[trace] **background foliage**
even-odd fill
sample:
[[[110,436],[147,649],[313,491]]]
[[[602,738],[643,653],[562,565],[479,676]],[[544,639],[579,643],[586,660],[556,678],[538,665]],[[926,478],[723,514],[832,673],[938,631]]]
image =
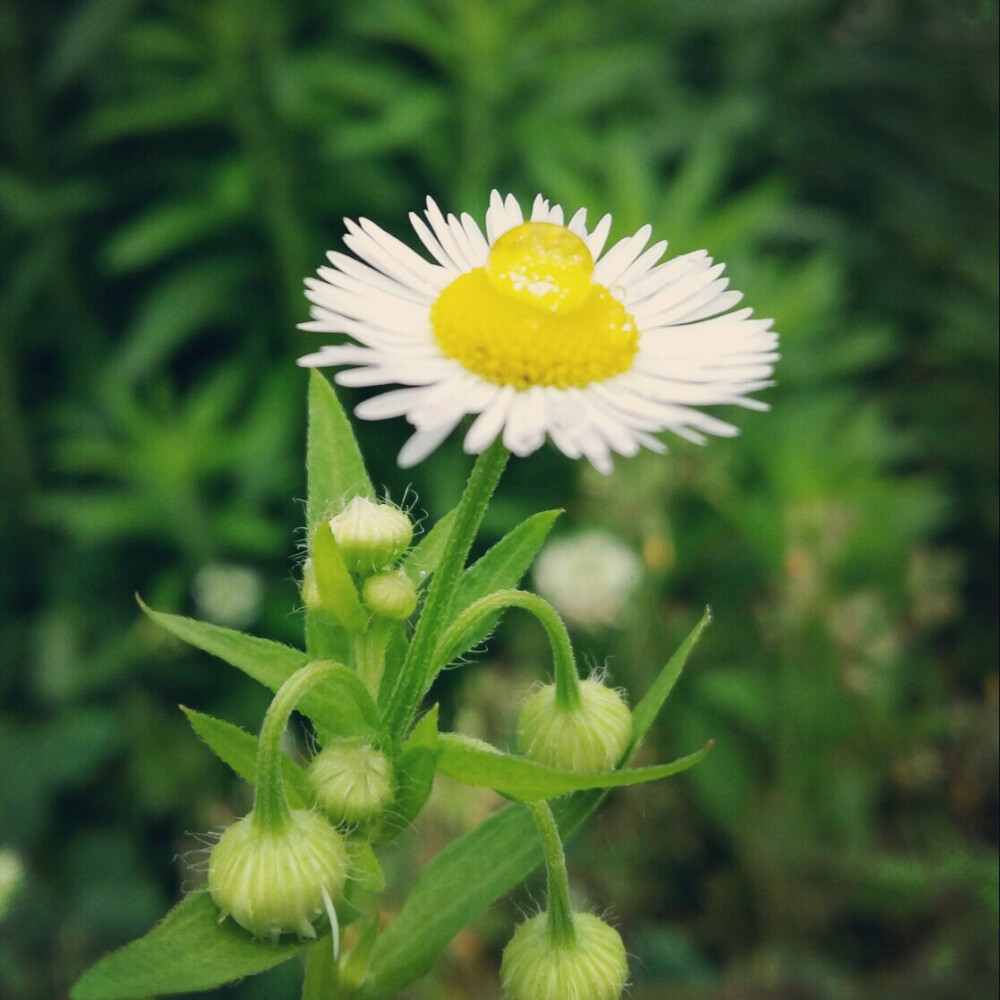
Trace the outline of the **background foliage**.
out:
[[[513,465],[488,527],[495,533],[542,507],[567,506],[564,530],[600,524],[642,552],[647,572],[624,629],[581,634],[581,649],[638,692],[710,600],[716,616],[657,736],[656,759],[668,759],[716,737],[713,755],[684,778],[618,794],[569,854],[582,905],[612,907],[633,955],[634,998],[965,998],[992,995],[997,983],[996,6],[989,0],[435,0],[200,0],[4,0],[0,7],[0,410],[4,635],[0,656],[0,844],[19,852],[26,881],[0,928],[0,991],[16,1000],[55,997],[101,952],[145,931],[198,875],[196,837],[247,808],[246,794],[190,733],[177,702],[257,728],[267,696],[141,620],[131,593],[164,610],[192,613],[290,642],[298,632],[293,562],[302,515],[305,376],[291,362],[317,342],[294,328],[307,315],[300,282],[339,241],[342,215],[367,215],[399,234],[426,194],[481,217],[490,186],[614,213],[618,236],[649,220],[677,252],[709,247],[760,315],[774,315],[785,344],[770,416],[741,414],[742,438],[624,462],[607,481],[549,452]],[[513,688],[524,688],[546,664],[540,635],[514,615],[477,666],[448,674],[438,693],[450,725],[501,740]],[[454,502],[468,462],[451,446],[408,475],[393,466],[405,427],[361,427],[374,478],[436,517]],[[417,999],[495,996],[498,955],[524,894],[461,936]],[[385,860],[398,877],[492,808],[492,800],[442,782],[421,836]],[[295,963],[224,992],[234,998],[295,996]]]

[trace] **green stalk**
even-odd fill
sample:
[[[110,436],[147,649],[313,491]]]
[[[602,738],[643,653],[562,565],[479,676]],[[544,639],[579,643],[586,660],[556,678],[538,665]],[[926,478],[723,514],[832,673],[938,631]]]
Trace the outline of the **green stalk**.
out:
[[[265,715],[260,733],[256,766],[256,792],[253,813],[253,823],[258,830],[279,831],[292,817],[282,775],[282,739],[290,714],[307,692],[334,672],[334,668],[344,669],[338,664],[331,664],[328,660],[308,664],[289,677],[277,691]]]
[[[542,845],[547,881],[547,912],[549,936],[553,947],[567,947],[576,943],[576,932],[570,898],[564,851],[557,824],[548,803],[543,801],[525,803],[532,815]]]
[[[557,706],[564,711],[574,710],[580,705],[579,678],[570,638],[564,623],[552,605],[536,594],[516,589],[504,589],[496,592],[475,602],[459,614],[440,641],[434,658],[435,670],[442,669],[464,649],[463,637],[485,619],[503,609],[513,607],[525,610],[535,616],[545,629],[550,643],[553,659]]]
[[[454,523],[439,564],[430,583],[426,600],[404,662],[389,700],[386,713],[386,723],[391,732],[401,736],[419,708],[420,702],[434,676],[433,654],[449,614],[455,588],[487,506],[509,458],[509,453],[499,438],[477,458],[456,511]]]

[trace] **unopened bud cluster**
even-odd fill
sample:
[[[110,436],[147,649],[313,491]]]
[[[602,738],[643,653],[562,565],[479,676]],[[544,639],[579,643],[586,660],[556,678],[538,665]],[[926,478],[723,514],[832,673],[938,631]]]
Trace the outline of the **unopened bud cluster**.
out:
[[[413,526],[407,514],[391,504],[373,501],[365,497],[355,497],[337,514],[324,521],[319,530],[329,530],[332,534],[344,566],[360,583],[360,597],[366,609],[376,618],[400,621],[407,619],[417,607],[417,591],[413,583],[403,572],[392,568],[410,545],[413,535]],[[303,570],[302,598],[306,607],[313,610],[323,607],[322,600],[316,580],[316,567],[310,558]]]

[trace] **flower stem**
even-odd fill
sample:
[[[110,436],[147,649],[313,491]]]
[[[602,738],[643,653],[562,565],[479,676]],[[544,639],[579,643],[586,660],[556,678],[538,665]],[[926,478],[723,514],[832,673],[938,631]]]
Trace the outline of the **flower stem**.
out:
[[[272,831],[280,829],[289,820],[291,813],[285,789],[282,771],[283,760],[282,739],[290,714],[305,694],[316,685],[342,667],[328,661],[312,662],[292,674],[280,687],[266,712],[260,733],[256,765],[256,792],[253,813],[253,822],[258,829]]]
[[[507,607],[521,608],[535,616],[545,629],[552,651],[556,692],[556,703],[561,710],[572,710],[580,704],[579,679],[570,638],[564,623],[552,605],[536,594],[516,589],[503,589],[475,602],[459,614],[440,640],[434,659],[440,670],[466,649],[466,638],[484,619]]]
[[[389,700],[386,715],[386,722],[391,732],[401,735],[418,709],[421,700],[434,677],[433,655],[440,634],[447,620],[456,586],[486,508],[509,458],[509,453],[499,438],[477,458],[456,511],[456,516],[439,564],[430,582],[427,597],[404,662]]]
[[[543,801],[525,803],[531,812],[542,846],[547,876],[547,907],[549,936],[554,947],[565,947],[575,943],[576,934],[570,898],[564,851],[558,828],[548,803]]]

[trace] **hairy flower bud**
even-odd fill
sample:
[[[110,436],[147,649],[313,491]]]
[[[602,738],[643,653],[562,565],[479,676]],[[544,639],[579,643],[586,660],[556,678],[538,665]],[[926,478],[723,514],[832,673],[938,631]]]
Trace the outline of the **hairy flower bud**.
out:
[[[378,818],[393,800],[394,794],[392,765],[386,754],[362,741],[346,739],[329,744],[314,757],[308,769],[308,776],[315,793],[318,806],[335,822],[351,826],[372,821]]]
[[[328,521],[348,570],[360,574],[372,574],[389,566],[407,549],[412,539],[413,530],[411,521],[405,513],[392,505],[374,502],[364,497],[356,497],[338,514]]]
[[[632,737],[631,713],[618,692],[594,680],[579,681],[580,704],[570,709],[559,706],[555,685],[543,686],[527,699],[521,710],[518,722],[518,744],[524,755],[550,767],[580,772],[611,770],[617,766]]]
[[[561,944],[553,942],[546,913],[542,913],[520,924],[504,951],[501,967],[501,976],[506,1000],[620,1000],[628,975],[626,953],[621,937],[614,929],[592,914],[584,913],[573,914],[574,940]]]
[[[362,587],[362,597],[365,604],[375,615],[397,621],[402,621],[409,617],[415,609],[417,602],[416,588],[407,576],[401,572],[385,572],[367,578]]]
[[[349,857],[344,840],[328,821],[316,813],[303,810],[292,810],[289,821],[276,829],[261,829],[254,823],[252,814],[238,821],[228,828],[212,851],[209,862],[208,887],[213,900],[224,916],[228,915],[255,937],[276,940],[281,934],[293,933],[302,938],[316,938],[313,922],[342,890],[349,868]]]

